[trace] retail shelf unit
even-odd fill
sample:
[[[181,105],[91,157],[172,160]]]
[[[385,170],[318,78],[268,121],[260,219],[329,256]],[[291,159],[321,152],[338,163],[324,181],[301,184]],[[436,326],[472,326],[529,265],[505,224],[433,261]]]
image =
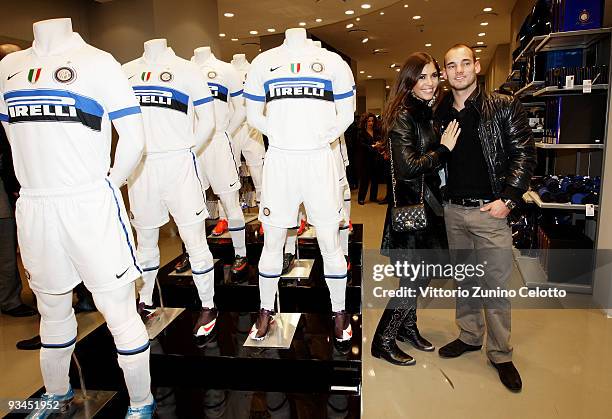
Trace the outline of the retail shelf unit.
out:
[[[533,81],[516,91],[515,96],[522,100],[527,98],[531,101],[524,106],[541,106],[550,98],[568,95],[607,95],[607,119],[605,123],[605,134],[603,143],[585,144],[580,143],[570,144],[552,144],[540,142],[536,143],[536,147],[543,149],[546,154],[546,167],[548,171],[549,159],[557,159],[556,153],[574,150],[576,154],[576,174],[580,171],[580,153],[595,152],[602,153],[600,202],[598,206],[577,205],[569,203],[544,203],[535,191],[529,191],[523,196],[524,202],[537,206],[539,211],[568,211],[573,215],[573,219],[581,218],[594,220],[595,224],[593,239],[595,253],[593,269],[594,273],[591,285],[579,285],[560,282],[555,282],[554,278],[550,278],[540,265],[537,257],[531,257],[515,252],[515,260],[528,287],[560,288],[569,292],[593,294],[594,300],[612,316],[612,289],[612,257],[607,253],[612,253],[612,244],[612,228],[605,221],[606,214],[612,210],[612,147],[605,146],[612,135],[612,126],[609,119],[612,98],[609,92],[609,85],[598,83],[596,79],[588,94],[580,84],[570,88],[559,88],[555,86],[545,86],[545,81]],[[599,58],[598,64],[607,64],[609,72],[611,62],[610,53],[612,34],[612,28],[553,33],[543,36],[534,37],[518,56],[515,62],[526,59],[534,54],[540,54],[545,52],[577,49],[588,50],[591,55],[596,50]],[[592,219],[588,213],[591,209],[595,210]],[[533,102],[535,96],[543,102]],[[576,122],[580,123],[580,116],[576,114]]]

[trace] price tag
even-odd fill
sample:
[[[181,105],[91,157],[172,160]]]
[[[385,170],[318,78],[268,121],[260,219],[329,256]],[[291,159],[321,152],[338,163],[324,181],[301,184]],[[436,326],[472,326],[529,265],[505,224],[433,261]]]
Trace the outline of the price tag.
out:
[[[574,76],[572,75],[568,75],[570,76],[566,76],[565,81],[565,88],[573,88],[574,86]]]
[[[592,217],[595,215],[595,211],[594,204],[586,204],[586,216],[588,217]]]
[[[584,79],[586,80],[583,80],[583,93],[591,93],[592,89],[592,81],[588,79]]]

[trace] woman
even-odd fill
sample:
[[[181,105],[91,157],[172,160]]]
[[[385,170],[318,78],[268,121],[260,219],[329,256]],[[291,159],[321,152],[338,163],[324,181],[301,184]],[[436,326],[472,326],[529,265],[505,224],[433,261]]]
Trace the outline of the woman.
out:
[[[451,122],[440,140],[433,129],[431,107],[435,99],[439,81],[440,70],[438,64],[429,54],[418,52],[409,56],[399,73],[391,98],[386,106],[383,119],[383,136],[386,152],[390,154],[393,166],[392,173],[395,178],[395,191],[396,205],[401,206],[420,203],[421,180],[440,203],[440,179],[437,173],[446,156],[454,147],[460,131],[456,121]],[[373,356],[398,365],[412,365],[416,361],[397,346],[396,339],[411,343],[417,350],[434,351],[434,346],[420,335],[417,325],[416,307],[417,298],[391,298],[380,320],[373,339],[371,350]],[[429,263],[439,263],[440,250],[448,248],[443,218],[437,215],[431,204],[434,199],[424,199],[428,220],[427,229],[411,232],[397,232],[392,229],[390,210],[394,205],[394,194],[390,193],[391,199],[383,233],[382,253],[390,256],[391,263],[404,262],[418,264],[422,261]],[[400,286],[416,289],[427,286],[431,278],[423,276],[416,278],[400,278]]]
[[[380,130],[378,126],[378,122],[375,115],[371,113],[367,113],[362,116],[360,123],[359,136],[359,143],[361,151],[361,165],[360,182],[358,194],[358,204],[364,205],[367,192],[370,186],[370,200],[377,203],[378,183],[379,176],[377,175],[380,158],[376,148],[376,144],[380,139]]]

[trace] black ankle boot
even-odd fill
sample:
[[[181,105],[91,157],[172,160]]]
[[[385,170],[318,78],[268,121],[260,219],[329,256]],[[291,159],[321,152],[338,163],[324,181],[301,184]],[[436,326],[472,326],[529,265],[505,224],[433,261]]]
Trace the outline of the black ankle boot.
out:
[[[416,361],[409,355],[405,353],[397,346],[396,337],[398,330],[401,325],[402,321],[406,314],[406,310],[399,308],[394,309],[385,309],[379,322],[374,336],[372,341],[371,350],[372,356],[385,360],[395,365],[407,366],[415,364]]]
[[[408,311],[408,314],[398,332],[397,340],[410,343],[418,350],[430,352],[435,350],[434,345],[420,335],[417,325],[417,320],[416,309],[413,308]]]

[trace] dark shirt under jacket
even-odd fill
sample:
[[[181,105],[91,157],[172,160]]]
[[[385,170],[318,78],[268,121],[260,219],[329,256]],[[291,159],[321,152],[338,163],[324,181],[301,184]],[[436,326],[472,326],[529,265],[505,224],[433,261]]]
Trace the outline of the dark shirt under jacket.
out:
[[[448,179],[446,193],[448,198],[492,199],[493,195],[487,167],[478,133],[479,115],[472,107],[466,107],[459,112],[452,106],[449,110],[448,120],[457,120],[461,129],[456,145],[448,159]]]

